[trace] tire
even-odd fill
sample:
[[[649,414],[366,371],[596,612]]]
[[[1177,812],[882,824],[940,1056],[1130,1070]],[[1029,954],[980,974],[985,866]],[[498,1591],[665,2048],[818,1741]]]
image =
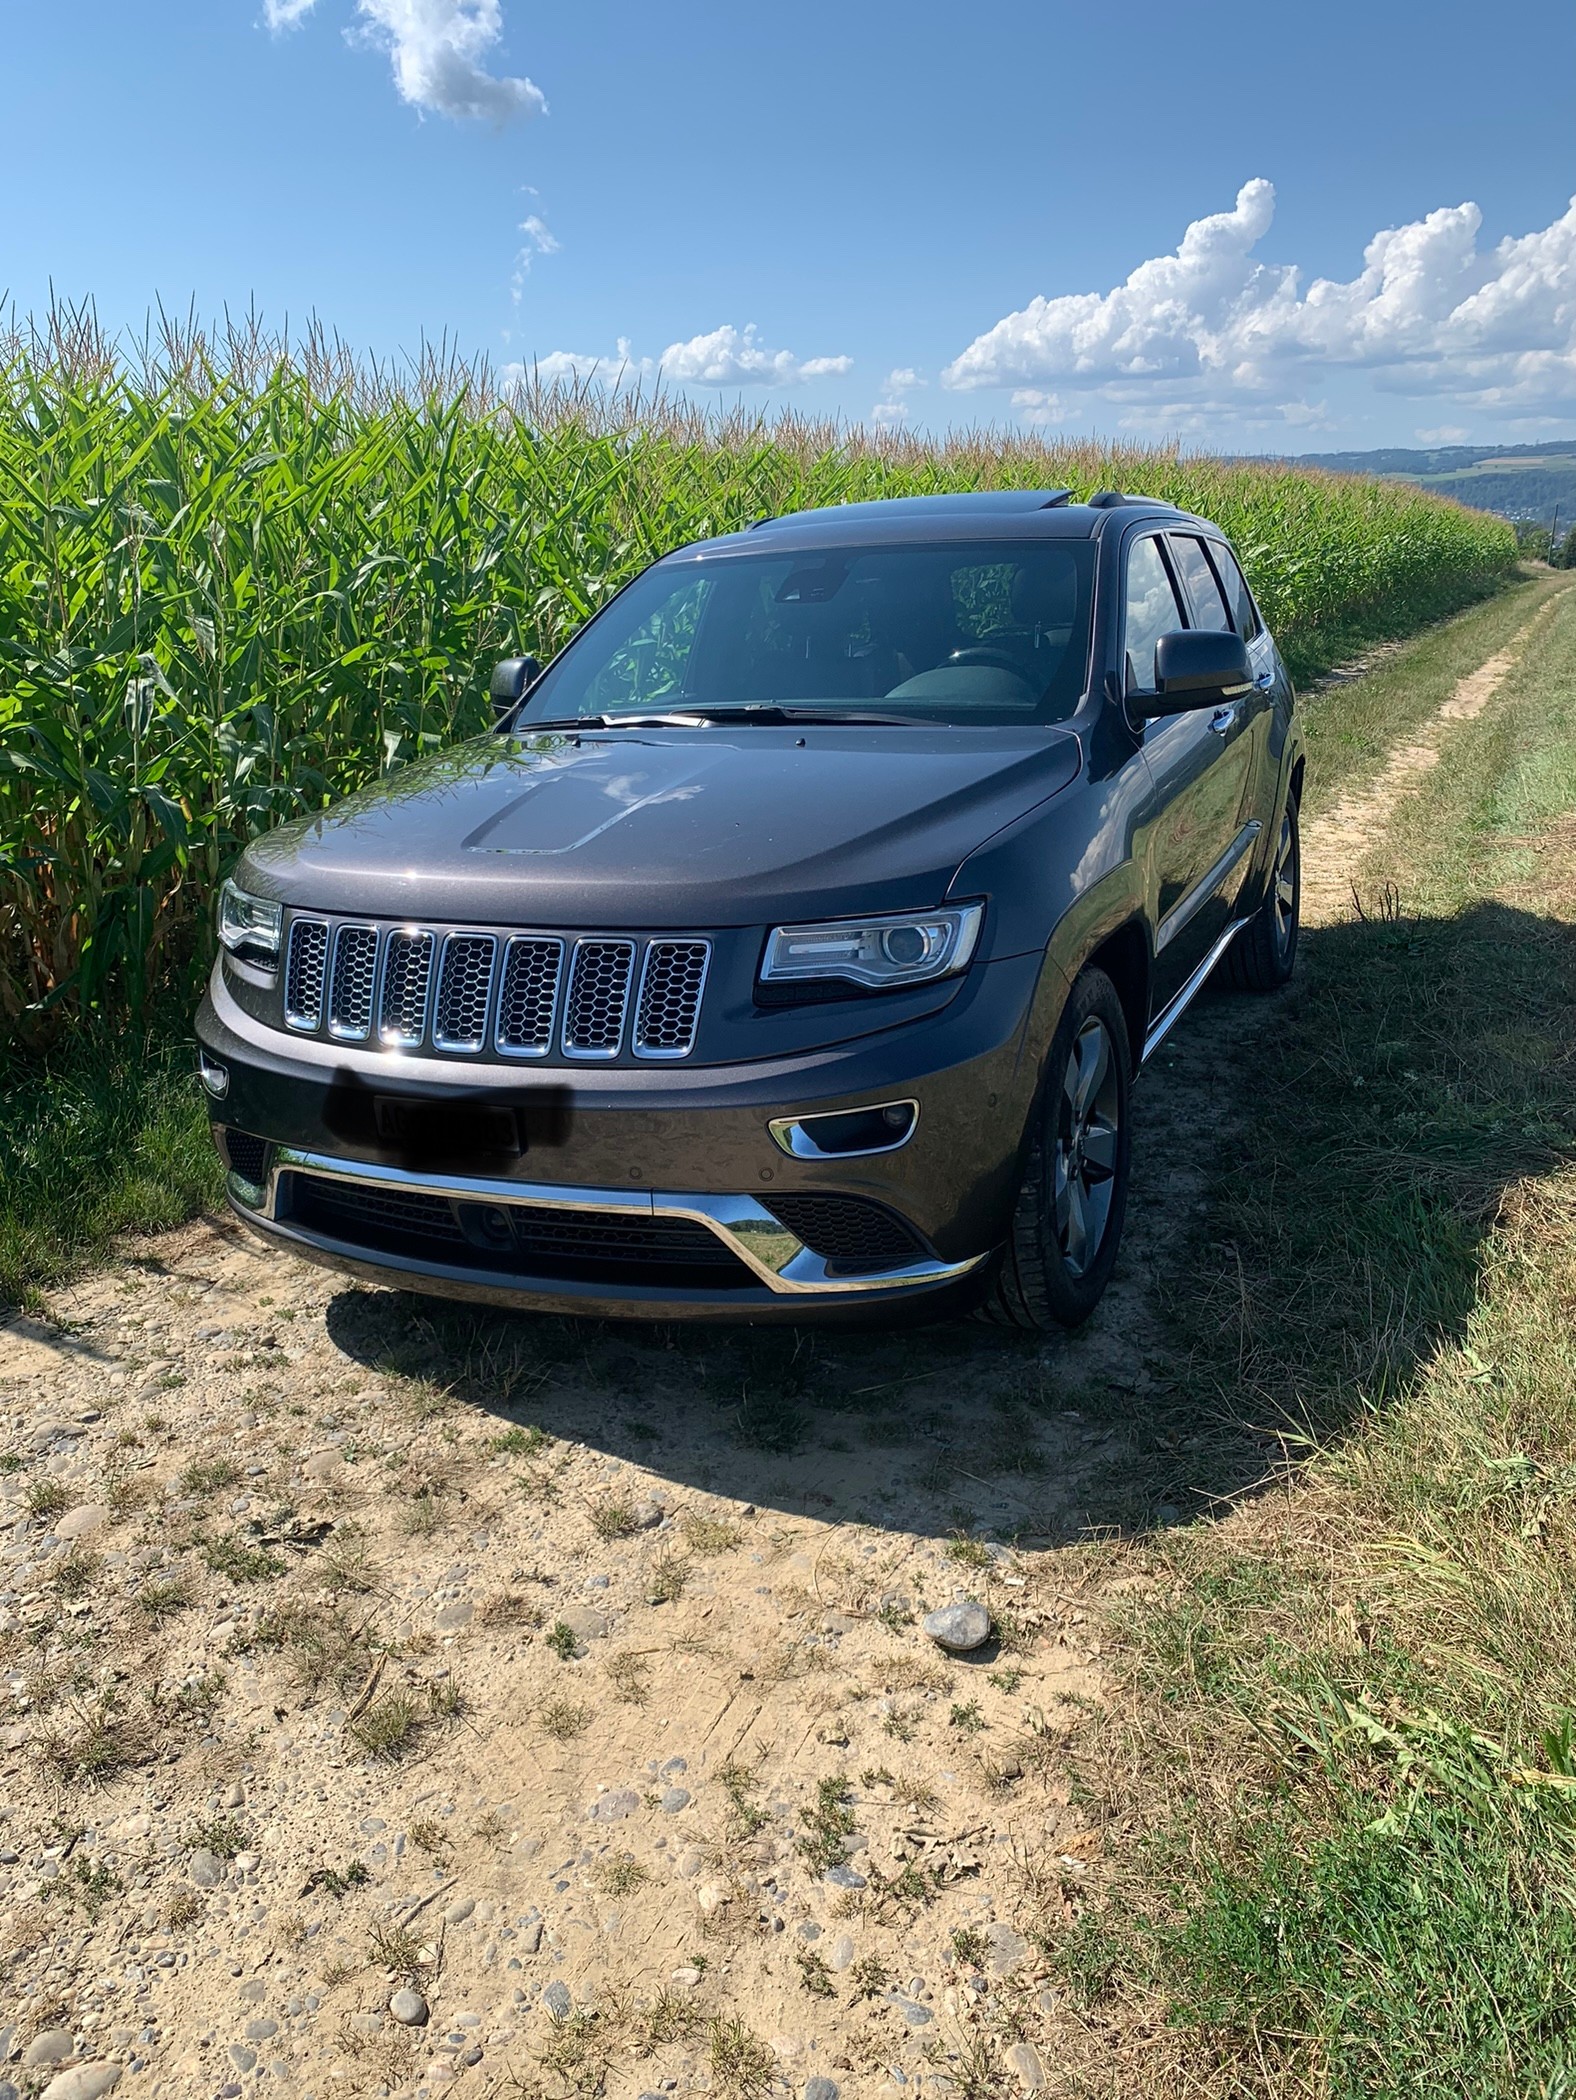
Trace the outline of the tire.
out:
[[[1130,1173],[1131,1052],[1123,1008],[1111,980],[1098,968],[1089,968],[1076,981],[1053,1038],[1021,1188],[1010,1232],[981,1314],[992,1323],[1034,1332],[1078,1327],[1093,1313],[1115,1267],[1124,1220]]]
[[[1242,990],[1266,994],[1281,989],[1290,979],[1295,968],[1300,926],[1300,836],[1298,806],[1295,797],[1289,797],[1283,812],[1265,899],[1249,923],[1240,932],[1227,951],[1226,961],[1231,981]]]

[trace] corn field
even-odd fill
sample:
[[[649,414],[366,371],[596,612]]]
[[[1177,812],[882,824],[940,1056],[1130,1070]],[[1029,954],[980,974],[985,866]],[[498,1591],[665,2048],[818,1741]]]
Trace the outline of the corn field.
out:
[[[1404,486],[1182,454],[977,433],[940,443],[781,418],[711,415],[665,397],[501,389],[484,370],[435,357],[399,375],[363,364],[320,336],[290,347],[247,329],[217,340],[188,329],[127,357],[78,314],[0,340],[0,1015],[12,1040],[38,1043],[84,1016],[134,1021],[203,961],[212,893],[248,838],[434,746],[484,728],[489,666],[504,653],[552,654],[631,572],[676,545],[777,511],[863,498],[1012,485],[1140,488],[1211,516],[1229,532],[1293,667],[1305,670],[1364,635],[1402,632],[1495,586],[1515,560],[1509,526]]]

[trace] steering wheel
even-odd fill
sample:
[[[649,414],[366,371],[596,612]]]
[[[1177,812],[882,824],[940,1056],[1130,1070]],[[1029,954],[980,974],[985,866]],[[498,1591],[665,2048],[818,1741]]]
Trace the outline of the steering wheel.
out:
[[[1021,658],[1005,649],[980,645],[953,651],[947,659],[948,666],[975,666],[999,668],[1010,673],[1025,682]]]

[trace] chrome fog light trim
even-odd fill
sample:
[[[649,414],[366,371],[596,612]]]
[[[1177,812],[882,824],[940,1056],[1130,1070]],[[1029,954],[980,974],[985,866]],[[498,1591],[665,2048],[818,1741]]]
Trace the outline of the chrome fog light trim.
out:
[[[201,1083],[210,1096],[216,1100],[222,1100],[227,1096],[230,1084],[230,1074],[227,1067],[212,1057],[204,1050],[200,1050],[198,1056],[198,1070]]]
[[[867,1157],[896,1151],[908,1143],[917,1128],[920,1110],[918,1100],[907,1099],[855,1109],[793,1118],[772,1118],[767,1125],[770,1136],[783,1152],[798,1159],[821,1160]]]

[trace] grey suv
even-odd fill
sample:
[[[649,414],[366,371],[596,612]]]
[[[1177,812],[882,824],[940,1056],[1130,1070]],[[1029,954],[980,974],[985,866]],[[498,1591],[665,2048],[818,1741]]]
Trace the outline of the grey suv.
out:
[[[669,554],[619,592],[547,667],[512,659],[493,676],[496,728],[252,843],[222,891],[219,958],[197,1020],[201,1067],[236,1212],[274,1244],[365,1278],[477,1300],[562,1312],[761,1321],[929,1317],[976,1306],[1022,1328],[1078,1324],[1092,1311],[1116,1262],[1130,1171],[1129,1085],[1219,963],[1256,991],[1287,980],[1297,947],[1301,757],[1291,684],[1226,538],[1208,522],[1142,497],[1019,491],[858,504],[791,515]]]

